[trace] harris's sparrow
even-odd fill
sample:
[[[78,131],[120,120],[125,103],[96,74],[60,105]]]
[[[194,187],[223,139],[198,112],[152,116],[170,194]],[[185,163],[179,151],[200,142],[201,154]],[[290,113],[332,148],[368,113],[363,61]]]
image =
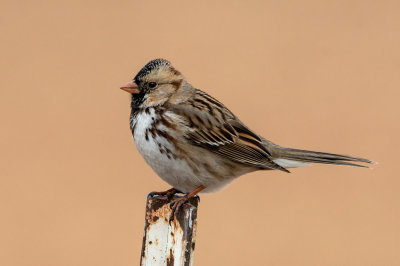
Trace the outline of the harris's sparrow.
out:
[[[240,121],[233,113],[220,102],[208,94],[194,87],[188,83],[179,71],[173,67],[169,61],[162,59],[155,59],[146,64],[138,73],[133,80],[121,88],[131,94],[131,103],[130,126],[134,141],[139,152],[155,172],[165,181],[173,187],[169,190],[155,194],[173,194],[178,191],[186,195],[172,204],[174,209],[179,208],[186,200],[200,192],[214,192],[225,186],[236,178],[247,173],[259,170],[277,170],[288,172],[287,168],[299,167],[311,163],[317,163],[354,166],[361,166],[353,162],[372,163],[370,160],[343,155],[288,148],[277,145],[257,134]]]

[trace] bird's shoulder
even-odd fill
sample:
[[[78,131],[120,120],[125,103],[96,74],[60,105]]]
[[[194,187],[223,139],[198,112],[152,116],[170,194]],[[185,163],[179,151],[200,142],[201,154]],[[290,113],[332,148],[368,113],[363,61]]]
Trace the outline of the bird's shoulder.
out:
[[[188,118],[193,118],[199,120],[200,123],[204,122],[208,127],[214,124],[220,124],[225,122],[237,118],[234,114],[218,100],[207,93],[190,85],[191,84],[186,83],[171,97],[167,104],[168,109]]]

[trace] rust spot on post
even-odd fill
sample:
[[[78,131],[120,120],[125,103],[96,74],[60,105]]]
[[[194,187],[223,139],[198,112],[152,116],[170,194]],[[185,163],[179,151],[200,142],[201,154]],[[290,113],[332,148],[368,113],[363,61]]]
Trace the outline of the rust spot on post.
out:
[[[167,266],[174,266],[174,255],[172,249],[168,250],[170,251],[169,255],[167,257]]]

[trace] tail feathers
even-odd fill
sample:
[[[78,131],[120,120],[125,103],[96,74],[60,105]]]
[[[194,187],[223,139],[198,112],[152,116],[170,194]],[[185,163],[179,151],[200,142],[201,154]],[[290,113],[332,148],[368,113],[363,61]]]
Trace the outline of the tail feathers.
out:
[[[280,147],[278,157],[279,155],[279,159],[283,159],[301,162],[320,163],[324,164],[343,165],[361,167],[369,168],[368,167],[360,164],[352,163],[350,162],[358,162],[371,164],[375,162],[369,160],[345,155],[336,154],[320,152],[304,150],[288,148]]]

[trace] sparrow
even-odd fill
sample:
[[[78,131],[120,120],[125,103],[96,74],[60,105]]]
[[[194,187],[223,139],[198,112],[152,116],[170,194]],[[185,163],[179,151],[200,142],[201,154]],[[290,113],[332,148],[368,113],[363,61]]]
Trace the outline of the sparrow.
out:
[[[205,92],[192,86],[177,69],[172,66],[170,62],[164,59],[155,59],[146,64],[130,82],[119,88],[131,94],[130,128],[137,149],[149,166],[165,181],[173,188],[162,192],[153,192],[152,195],[172,195],[178,192],[185,195],[172,202],[171,207],[176,210],[189,199],[200,192],[215,192],[225,186],[238,177],[248,173],[260,170],[277,170],[289,173],[288,168],[301,167],[313,163],[367,167],[354,162],[372,164],[371,160],[343,155],[282,147],[264,138],[250,129],[235,115],[219,101]]]

